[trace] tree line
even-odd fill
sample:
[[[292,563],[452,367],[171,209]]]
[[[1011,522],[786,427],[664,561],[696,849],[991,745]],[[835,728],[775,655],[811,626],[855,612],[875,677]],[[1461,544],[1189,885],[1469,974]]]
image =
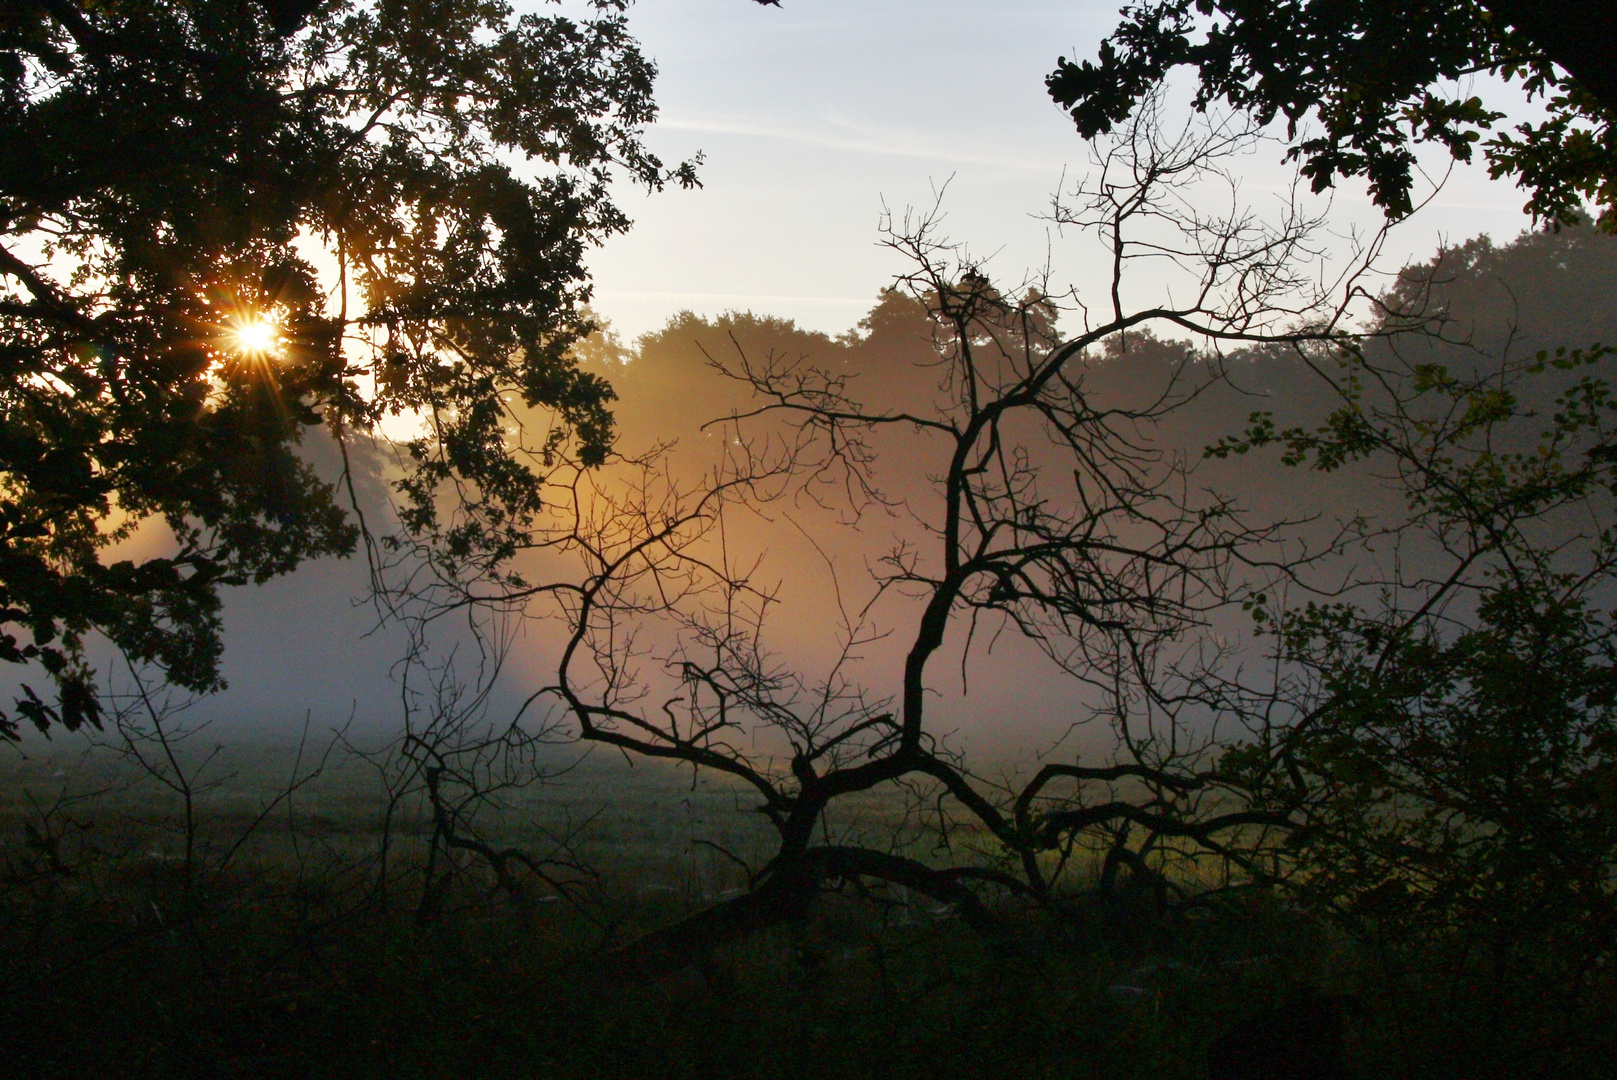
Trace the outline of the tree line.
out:
[[[829,887],[912,890],[955,908],[990,941],[1003,939],[1008,904],[1058,912],[1089,865],[1102,894],[1134,888],[1168,915],[1231,889],[1275,888],[1331,916],[1407,978],[1437,980],[1483,1027],[1465,1067],[1506,1072],[1598,1055],[1613,933],[1611,498],[1616,490],[1606,335],[1562,314],[1496,327],[1457,299],[1487,290],[1493,268],[1546,251],[1607,274],[1583,216],[1612,231],[1612,88],[1584,51],[1608,39],[1612,16],[1594,4],[1573,36],[1539,4],[1259,5],[1181,0],[1129,9],[1095,62],[1061,63],[1048,85],[1089,142],[1093,167],[1050,211],[1054,223],[1099,245],[1113,270],[1109,297],[1076,297],[1042,277],[998,283],[943,234],[935,210],[886,221],[883,236],[909,267],[857,334],[837,343],[733,318],[701,358],[731,392],[710,396],[704,458],[635,440],[631,416],[692,394],[668,344],[703,327],[676,323],[627,362],[591,341],[585,249],[628,225],[609,188],[616,173],[651,188],[697,182],[694,162],[669,167],[644,148],[654,69],[629,34],[623,3],[598,0],[581,19],[465,0],[246,5],[220,0],[28,0],[0,15],[0,346],[7,361],[0,440],[1,657],[43,669],[54,689],[25,691],[0,728],[96,725],[103,711],[83,645],[93,633],[182,689],[219,687],[219,587],[268,580],[317,555],[364,551],[380,611],[422,644],[448,616],[469,620],[497,670],[511,628],[536,620],[558,636],[553,668],[533,689],[580,740],[724,775],[751,792],[778,843],[744,890],[607,955],[620,973],[654,973],[806,912]],[[1375,238],[1318,277],[1326,220],[1300,199],[1267,218],[1227,191],[1234,154],[1284,147],[1313,191],[1362,175],[1391,220],[1413,212],[1411,142],[1437,141],[1463,161],[1501,114],[1432,89],[1470,71],[1494,71],[1548,97],[1549,117],[1484,144],[1495,175],[1517,177],[1546,233],[1503,249],[1474,241],[1375,288]],[[1013,780],[982,771],[937,721],[945,671],[1014,638],[1074,693],[1041,727],[1104,731],[1103,757],[1066,753]],[[827,662],[801,670],[771,643],[782,595],[734,529],[795,525],[794,513],[822,528],[880,528],[886,543],[847,580],[825,550]],[[354,448],[400,414],[422,426],[396,449],[391,517],[373,529],[348,482],[315,476],[296,444],[316,424]],[[898,791],[930,814],[933,857],[828,833],[836,808],[871,791]],[[1231,478],[1259,468],[1370,493],[1312,515],[1247,505]],[[104,551],[149,519],[174,534],[170,555],[104,564]],[[1196,68],[1199,118],[1180,127],[1163,112],[1161,85],[1182,64]],[[1143,265],[1165,265],[1175,285],[1142,304],[1123,301]],[[1211,402],[1254,399],[1233,429],[1208,430]]]

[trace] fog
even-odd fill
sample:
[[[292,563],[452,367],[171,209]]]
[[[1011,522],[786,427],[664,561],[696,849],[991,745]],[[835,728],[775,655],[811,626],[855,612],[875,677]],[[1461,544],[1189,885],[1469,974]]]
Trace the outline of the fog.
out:
[[[924,308],[905,293],[885,292],[859,324],[836,338],[763,313],[735,312],[711,319],[685,313],[631,344],[603,334],[581,348],[582,362],[610,378],[620,397],[616,410],[621,448],[628,454],[670,442],[671,468],[694,479],[714,461],[735,429],[708,422],[755,407],[745,386],[715,367],[771,357],[805,362],[847,378],[849,395],[874,407],[923,410],[937,398],[939,373]],[[381,738],[403,717],[399,679],[406,638],[368,601],[368,566],[360,553],[349,560],[321,560],[263,586],[228,589],[224,605],[226,690],[194,704],[188,719],[211,722],[218,738],[286,739],[309,723],[318,730],[352,723],[354,732]],[[1200,462],[1204,447],[1241,430],[1253,411],[1270,410],[1279,426],[1316,423],[1334,403],[1326,385],[1295,356],[1276,350],[1232,353],[1216,365],[1147,332],[1088,357],[1086,390],[1096,404],[1148,401],[1175,377],[1201,391],[1145,437],[1155,450],[1195,461],[1194,484],[1231,497],[1258,519],[1303,519],[1298,536],[1358,513],[1395,516],[1401,501],[1376,476],[1350,469],[1328,474],[1283,466],[1278,451]],[[727,519],[727,542],[757,558],[756,580],[778,598],[764,636],[779,664],[811,674],[826,669],[838,655],[838,623],[870,598],[874,563],[906,538],[924,547],[939,463],[924,434],[896,429],[875,441],[872,476],[888,500],[853,519],[845,503],[797,496]],[[1445,312],[1444,341],[1414,335],[1371,346],[1456,366],[1530,355],[1538,349],[1617,341],[1617,240],[1571,228],[1557,233],[1531,233],[1498,247],[1484,236],[1448,251],[1423,270],[1434,280],[1432,312]],[[931,670],[932,730],[959,745],[1011,757],[1046,749],[1086,713],[1083,694],[1017,633],[983,625],[963,663],[966,623],[961,619]],[[870,610],[879,639],[859,649],[849,669],[879,697],[895,693],[915,614],[915,599],[894,591]],[[506,716],[553,675],[554,623],[521,628],[491,700],[490,717]],[[388,530],[386,454],[361,459],[357,490],[373,531]],[[340,461],[328,438],[315,433],[305,453],[333,478]],[[436,656],[467,646],[466,634],[447,623],[434,630]],[[113,556],[134,557],[163,543],[161,534],[147,530]],[[1239,619],[1215,627],[1222,636],[1244,633]],[[110,657],[96,654],[103,675],[117,676]],[[44,679],[11,673],[12,684]],[[770,432],[766,419],[748,430]]]

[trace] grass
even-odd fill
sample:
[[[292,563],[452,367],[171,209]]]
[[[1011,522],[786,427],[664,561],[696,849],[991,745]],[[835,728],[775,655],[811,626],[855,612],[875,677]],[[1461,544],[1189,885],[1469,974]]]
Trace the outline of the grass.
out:
[[[1150,1078],[1201,1077],[1208,1043],[1236,1021],[1282,999],[1295,984],[1370,991],[1372,1009],[1351,1040],[1355,1076],[1463,1076],[1432,1017],[1435,999],[1397,999],[1376,984],[1372,965],[1341,936],[1258,893],[1166,926],[1140,905],[1073,902],[1063,917],[1005,908],[1006,939],[985,943],[949,914],[895,893],[882,904],[847,894],[827,894],[806,923],[759,934],[668,980],[626,986],[601,979],[592,961],[602,948],[703,906],[744,878],[732,859],[691,841],[712,839],[745,861],[766,851],[758,823],[732,789],[668,771],[589,761],[556,787],[528,789],[495,816],[490,833],[502,842],[540,842],[573,829],[578,860],[600,871],[569,903],[537,890],[519,898],[502,893],[473,865],[453,880],[425,919],[419,903],[428,821],[416,808],[394,815],[388,889],[378,888],[383,786],[353,759],[338,761],[259,821],[293,773],[289,749],[232,748],[211,766],[220,782],[199,795],[194,873],[183,873],[177,800],[108,755],[30,754],[0,779],[0,915],[0,1029],[13,1075],[37,1077],[619,1077]],[[874,801],[844,827],[877,829],[890,809]],[[1425,1024],[1412,1043],[1409,1019]]]

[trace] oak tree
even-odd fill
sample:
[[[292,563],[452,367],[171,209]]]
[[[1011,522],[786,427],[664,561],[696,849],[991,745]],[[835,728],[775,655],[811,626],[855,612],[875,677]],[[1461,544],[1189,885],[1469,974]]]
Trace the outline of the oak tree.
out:
[[[540,467],[514,462],[504,451],[503,402],[514,399],[553,410],[553,439],[576,435],[581,461],[600,461],[612,436],[608,385],[575,369],[567,348],[590,325],[578,306],[589,294],[585,250],[629,223],[608,192],[615,171],[651,187],[695,181],[690,163],[669,170],[642,145],[655,71],[626,30],[626,0],[595,0],[584,15],[522,13],[497,0],[20,0],[0,10],[0,473],[0,660],[41,664],[57,686],[53,695],[25,687],[15,715],[0,715],[0,734],[15,736],[20,720],[74,727],[100,716],[84,646],[92,630],[189,690],[220,687],[220,586],[267,580],[314,556],[351,551],[358,537],[331,478],[316,475],[296,450],[301,433],[322,422],[335,432],[367,431],[392,413],[422,417],[433,436],[415,441],[402,485],[407,496],[455,475],[502,521],[519,521],[537,507]],[[151,522],[174,534],[164,555],[130,559],[108,551]],[[435,513],[429,499],[408,510],[424,525]]]
[[[1056,903],[1093,848],[1126,876],[1167,884],[1157,865],[1250,828],[1287,823],[1285,814],[1230,808],[1219,783],[1183,768],[1182,695],[1157,692],[1153,664],[1239,598],[1249,574],[1267,575],[1278,523],[1253,520],[1191,476],[1192,464],[1153,441],[1212,376],[1183,348],[1161,369],[1125,352],[1124,341],[1168,351],[1150,329],[1193,336],[1211,349],[1335,340],[1356,272],[1325,288],[1297,265],[1314,257],[1318,220],[1300,209],[1267,223],[1236,200],[1225,216],[1197,212],[1186,192],[1227,189],[1221,163],[1252,145],[1245,124],[1167,131],[1154,108],[1098,151],[1093,174],[1057,202],[1055,218],[1070,234],[1093,239],[1113,273],[1109,298],[1090,309],[1041,279],[1000,287],[925,214],[888,222],[887,243],[913,267],[867,328],[913,338],[904,371],[859,372],[815,348],[811,335],[774,335],[780,348],[757,348],[757,320],[730,319],[706,358],[732,382],[731,413],[696,431],[680,416],[685,442],[632,457],[620,447],[602,469],[558,468],[547,513],[502,557],[446,562],[426,546],[394,567],[394,598],[424,625],[449,615],[485,620],[491,641],[528,623],[562,631],[548,658],[555,675],[529,701],[552,703],[549,720],[587,742],[729,782],[767,824],[762,858],[730,852],[749,872],[743,888],[614,952],[605,965],[620,976],[668,971],[736,938],[804,916],[828,889],[925,895],[995,937],[999,898]],[[1088,719],[1117,749],[1106,761],[1081,763],[1065,753],[1019,783],[990,776],[950,744],[948,709],[970,707],[958,674],[1015,638],[1035,657],[1042,680],[1068,688],[1041,719],[1052,736]],[[847,825],[870,797],[914,807],[897,837]],[[1140,266],[1174,276],[1157,303],[1130,304]],[[866,531],[884,542],[851,558],[844,538]],[[1127,372],[1102,377],[1110,342]],[[780,563],[791,565],[789,583],[771,579]],[[660,379],[654,367],[624,381]],[[1131,378],[1143,365],[1164,378]]]
[[[1415,143],[1438,142],[1458,161],[1470,161],[1479,139],[1506,115],[1477,96],[1463,96],[1447,88],[1467,76],[1487,72],[1520,83],[1531,96],[1545,98],[1547,117],[1495,134],[1482,146],[1494,177],[1513,175],[1530,194],[1526,209],[1540,220],[1563,224],[1578,219],[1586,200],[1597,205],[1603,228],[1617,231],[1617,9],[1602,0],[1370,0],[1358,4],[1312,0],[1148,0],[1123,9],[1123,21],[1100,46],[1098,60],[1061,60],[1047,81],[1052,98],[1070,113],[1086,139],[1108,131],[1132,112],[1141,97],[1181,65],[1195,69],[1197,108],[1222,100],[1267,122],[1285,119],[1292,157],[1300,159],[1317,192],[1341,177],[1365,177],[1377,204],[1396,217],[1411,212]]]

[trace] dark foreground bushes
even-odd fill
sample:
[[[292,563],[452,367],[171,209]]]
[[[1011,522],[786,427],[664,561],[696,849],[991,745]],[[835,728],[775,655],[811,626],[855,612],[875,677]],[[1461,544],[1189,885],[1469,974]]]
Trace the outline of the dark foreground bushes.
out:
[[[1231,896],[1166,920],[1127,899],[1074,903],[1062,914],[1004,910],[1002,936],[985,941],[944,909],[829,894],[806,923],[766,932],[667,979],[631,984],[602,977],[601,951],[688,908],[665,892],[625,902],[632,889],[602,887],[602,896],[577,904],[495,895],[473,876],[455,881],[432,916],[335,867],[320,876],[256,867],[188,884],[169,862],[137,857],[106,866],[13,879],[0,896],[0,1030],[11,1075],[39,1077],[956,1077],[1149,1078],[1206,1076],[1208,1047],[1241,1022],[1307,993],[1355,992],[1363,1007],[1347,1019],[1344,1042],[1349,1077],[1449,1077],[1599,1075],[1616,1017],[1609,992],[1578,1018],[1556,1012],[1556,997],[1523,987],[1508,1025],[1479,1026],[1463,969],[1420,968],[1354,945],[1263,893]],[[1588,974],[1610,991],[1605,969]]]

